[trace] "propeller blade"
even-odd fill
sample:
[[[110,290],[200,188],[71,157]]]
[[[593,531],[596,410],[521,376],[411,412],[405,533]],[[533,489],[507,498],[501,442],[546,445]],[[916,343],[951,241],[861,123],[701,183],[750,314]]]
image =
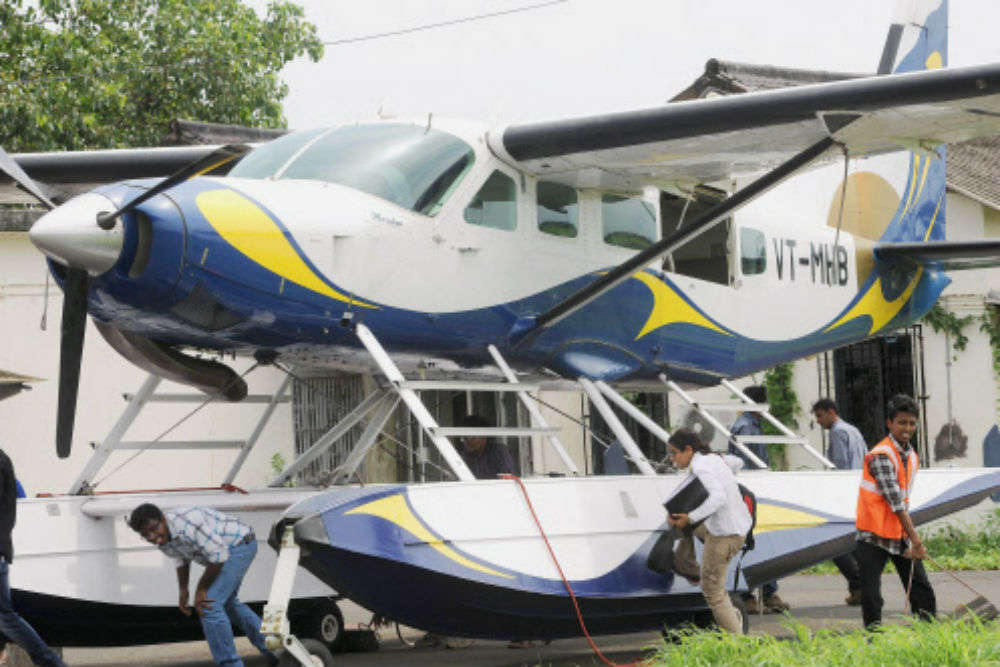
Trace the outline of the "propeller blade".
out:
[[[100,213],[97,217],[97,223],[103,229],[113,229],[117,217],[132,210],[144,202],[162,192],[188,179],[211,171],[222,165],[239,158],[252,150],[251,146],[244,144],[224,145],[202,158],[184,167],[166,178],[113,213]]]
[[[39,185],[25,173],[17,163],[7,152],[0,148],[0,170],[15,183],[24,190],[30,194],[49,209],[55,208],[55,204],[46,196]]]
[[[57,454],[61,458],[66,458],[70,453],[72,441],[79,384],[82,352],[86,325],[88,285],[88,273],[83,269],[68,268],[64,285],[64,299],[61,330],[61,346],[56,443]]]

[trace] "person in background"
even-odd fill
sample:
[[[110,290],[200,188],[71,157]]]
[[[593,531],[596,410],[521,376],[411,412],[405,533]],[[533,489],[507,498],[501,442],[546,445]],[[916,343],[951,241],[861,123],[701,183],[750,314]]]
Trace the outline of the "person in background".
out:
[[[494,479],[501,474],[514,474],[514,466],[506,447],[502,444],[485,436],[467,436],[462,438],[462,446],[459,452],[466,464],[477,479]],[[487,428],[494,426],[484,417],[477,414],[470,414],[461,418],[458,425],[462,427],[479,428]]]
[[[936,615],[936,598],[921,561],[928,554],[908,512],[910,495],[919,465],[919,457],[910,442],[916,430],[919,411],[914,399],[900,393],[890,399],[886,410],[888,435],[871,449],[865,457],[857,504],[856,524],[858,545],[855,554],[861,575],[863,623],[867,630],[877,630],[880,626],[883,601],[880,591],[881,575],[887,561],[891,559],[905,591],[909,588],[909,601],[913,614],[922,619],[933,620]]]
[[[812,412],[818,424],[823,428],[829,430],[828,458],[839,470],[861,470],[867,450],[863,437],[857,428],[840,418],[836,403],[829,398],[821,398],[812,407]],[[859,567],[853,551],[831,559],[848,583],[848,595],[844,601],[851,606],[861,605],[861,583]]]
[[[749,592],[742,596],[749,614],[770,613],[779,613],[789,610],[789,605],[779,597],[777,581],[768,581],[761,586],[763,606],[756,596]],[[750,436],[763,435],[760,413],[755,411],[747,411],[741,413],[730,429],[731,435],[745,435]],[[767,403],[766,388],[757,384],[744,389],[743,393],[754,402],[760,404]],[[767,465],[769,465],[769,456],[766,443],[749,443],[745,446]],[[747,470],[760,469],[730,441],[729,453],[742,459]]]
[[[729,633],[743,634],[742,618],[730,599],[725,586],[726,573],[730,562],[743,547],[752,521],[730,465],[720,456],[715,455],[691,430],[680,428],[668,439],[668,455],[677,469],[690,468],[690,474],[695,475],[708,493],[708,497],[697,507],[687,513],[670,514],[668,523],[680,530],[704,520],[694,531],[695,535],[704,541],[699,577],[702,591],[718,626]],[[694,569],[691,563],[684,563],[683,569],[690,572]]]

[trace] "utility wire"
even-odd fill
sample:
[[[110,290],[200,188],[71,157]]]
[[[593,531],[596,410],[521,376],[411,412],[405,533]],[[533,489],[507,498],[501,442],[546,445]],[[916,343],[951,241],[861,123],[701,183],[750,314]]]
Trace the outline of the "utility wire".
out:
[[[453,25],[467,23],[490,18],[524,12],[564,3],[569,0],[551,0],[537,4],[524,6],[512,9],[464,17],[458,19],[410,27],[399,30],[323,42],[327,46],[332,46],[365,41],[406,34]]]
[[[565,3],[570,0],[549,0],[546,2],[478,15],[474,15],[452,20],[416,26],[393,31],[323,42],[326,47],[378,39],[482,20],[490,18],[524,12]],[[142,63],[128,66],[110,67],[110,71],[119,72],[136,71],[147,72],[151,69],[170,71],[184,67],[203,68],[207,65],[231,62],[227,57],[200,56],[183,62],[159,64]],[[4,81],[0,81],[0,88],[27,85],[36,82],[50,83],[78,79],[98,79],[106,76],[106,72],[49,75],[45,74]]]

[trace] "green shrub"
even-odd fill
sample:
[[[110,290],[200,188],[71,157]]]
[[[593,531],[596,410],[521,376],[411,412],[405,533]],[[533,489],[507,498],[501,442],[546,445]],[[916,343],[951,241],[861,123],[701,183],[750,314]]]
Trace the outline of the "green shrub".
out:
[[[885,665],[905,665],[909,667],[925,667],[1000,664],[1000,627],[995,622],[981,623],[975,620],[885,626],[883,632],[873,635],[861,630],[846,633],[827,630],[814,631],[792,620],[789,625],[795,637],[790,641],[767,635],[753,636],[735,636],[717,632],[688,632],[679,634],[675,643],[662,643],[656,654],[647,664],[651,667],[688,667],[716,665],[767,667],[809,666],[878,667]]]

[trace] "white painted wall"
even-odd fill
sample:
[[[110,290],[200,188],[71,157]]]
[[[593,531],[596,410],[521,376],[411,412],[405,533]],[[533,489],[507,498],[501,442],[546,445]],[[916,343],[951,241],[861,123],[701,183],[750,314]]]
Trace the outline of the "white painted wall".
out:
[[[145,373],[120,357],[90,324],[87,329],[73,451],[68,460],[55,457],[55,418],[57,399],[60,325],[63,292],[50,282],[47,331],[40,331],[39,324],[44,308],[45,263],[24,232],[0,233],[0,341],[0,369],[43,379],[30,390],[0,402],[0,444],[14,462],[18,476],[30,494],[67,491],[94,450],[86,443],[103,440],[125,407],[122,393],[135,393],[145,378]],[[211,452],[169,451],[145,452],[109,478],[98,490],[155,488],[219,485],[236,457],[235,449]],[[249,436],[264,406],[218,405],[203,409],[164,439],[244,439]],[[278,451],[290,462],[294,450],[289,403],[278,408],[235,484],[248,487],[262,486],[270,477],[270,456]],[[194,404],[161,404],[149,406],[126,436],[128,440],[154,439],[198,405]],[[283,376],[274,369],[259,369],[247,377],[251,393],[273,393]],[[113,454],[98,479],[136,452],[132,451]],[[191,393],[186,387],[161,382],[160,392]],[[240,374],[250,366],[245,360],[233,364]]]

